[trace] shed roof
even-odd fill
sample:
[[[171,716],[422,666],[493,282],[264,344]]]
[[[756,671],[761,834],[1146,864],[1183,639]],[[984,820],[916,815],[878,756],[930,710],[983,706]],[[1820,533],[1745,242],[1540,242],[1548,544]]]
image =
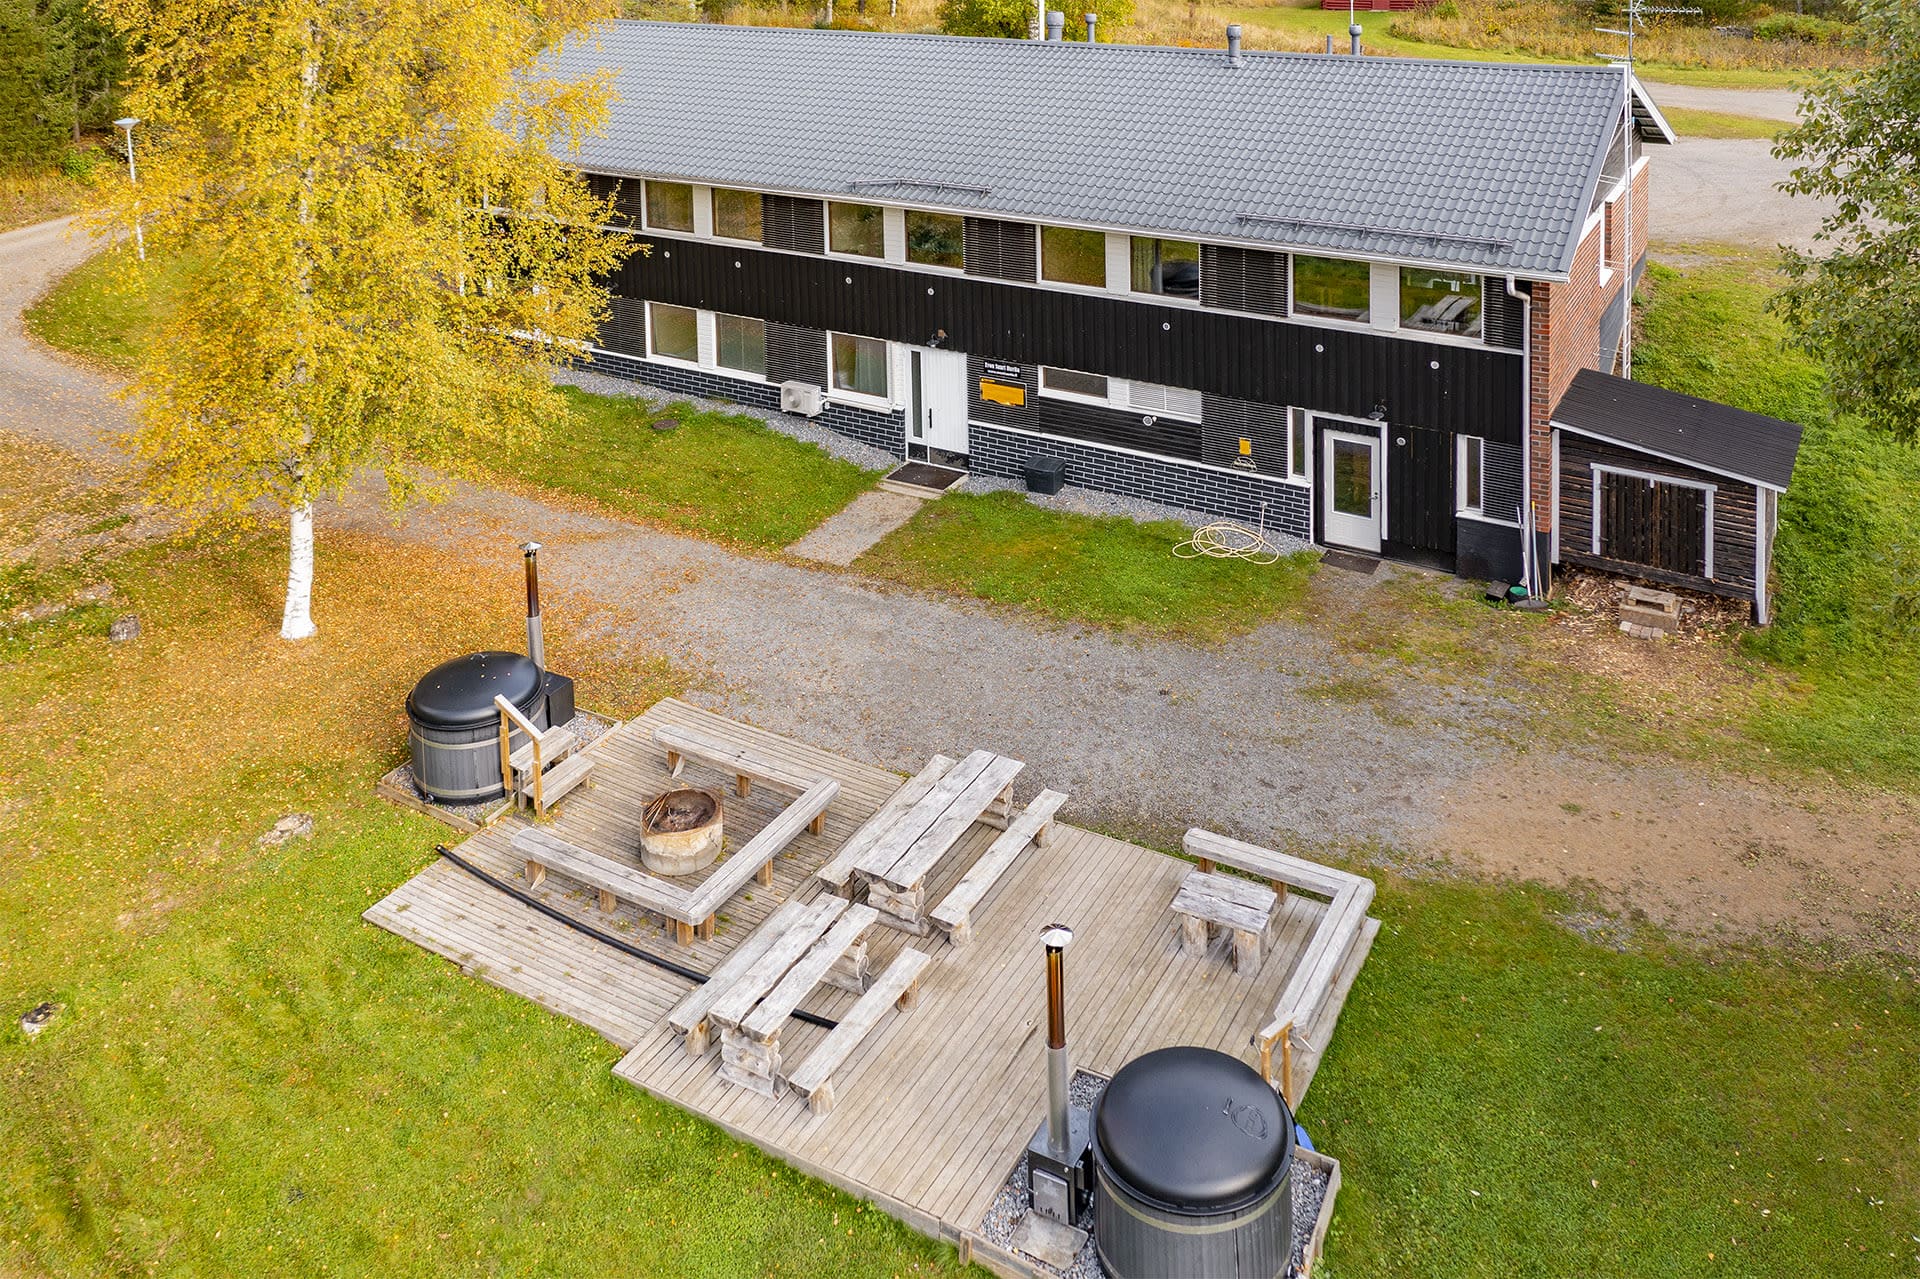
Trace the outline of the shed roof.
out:
[[[987,215],[1161,232],[1541,276],[1566,274],[1604,157],[1626,106],[1621,67],[1503,64],[1248,51],[1236,66],[1223,49],[1191,49],[617,20],[570,40],[542,65],[569,79],[607,70],[616,96],[607,128],[569,159],[588,170],[914,204]]]
[[[1552,413],[1552,425],[1775,490],[1784,490],[1790,481],[1803,429],[1797,424],[1592,370],[1580,370]]]

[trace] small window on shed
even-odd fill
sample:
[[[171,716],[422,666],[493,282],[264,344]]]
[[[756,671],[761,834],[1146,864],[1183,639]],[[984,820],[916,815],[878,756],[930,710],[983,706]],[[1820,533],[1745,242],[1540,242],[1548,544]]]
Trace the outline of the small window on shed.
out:
[[[647,180],[645,184],[645,223],[650,228],[691,233],[694,229],[693,194],[691,184]]]
[[[1103,232],[1065,227],[1045,226],[1041,228],[1042,278],[1048,281],[1098,288],[1106,283],[1106,237]]]

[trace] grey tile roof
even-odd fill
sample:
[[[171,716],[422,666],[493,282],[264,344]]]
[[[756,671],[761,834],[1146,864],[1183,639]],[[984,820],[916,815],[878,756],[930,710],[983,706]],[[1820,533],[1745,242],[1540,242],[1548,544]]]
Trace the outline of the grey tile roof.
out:
[[[1249,52],[1236,68],[1223,51],[630,21],[614,21],[550,54],[545,66],[566,79],[609,70],[617,96],[607,128],[575,157],[581,168],[827,195],[854,195],[1023,219],[1081,223],[1544,275],[1563,274],[1569,265],[1601,159],[1622,110],[1619,69]]]

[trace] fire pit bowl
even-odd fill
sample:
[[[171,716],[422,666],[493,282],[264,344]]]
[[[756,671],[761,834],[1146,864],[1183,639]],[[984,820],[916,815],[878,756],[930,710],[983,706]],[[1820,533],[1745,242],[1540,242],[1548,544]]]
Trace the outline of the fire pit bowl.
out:
[[[666,792],[649,803],[644,810],[641,841],[641,861],[649,871],[666,876],[685,876],[708,868],[721,852],[723,837],[722,801],[718,792],[703,789],[685,788]]]

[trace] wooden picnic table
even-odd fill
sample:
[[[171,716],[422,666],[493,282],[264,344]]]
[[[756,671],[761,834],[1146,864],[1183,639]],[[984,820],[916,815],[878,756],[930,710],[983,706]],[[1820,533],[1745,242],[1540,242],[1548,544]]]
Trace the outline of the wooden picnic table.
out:
[[[867,883],[867,898],[888,925],[922,936],[928,931],[924,882],[932,870],[943,860],[977,820],[1005,830],[1011,815],[1013,781],[1025,766],[1020,760],[977,749],[944,773],[915,804],[899,813],[877,836],[855,864],[854,871]]]

